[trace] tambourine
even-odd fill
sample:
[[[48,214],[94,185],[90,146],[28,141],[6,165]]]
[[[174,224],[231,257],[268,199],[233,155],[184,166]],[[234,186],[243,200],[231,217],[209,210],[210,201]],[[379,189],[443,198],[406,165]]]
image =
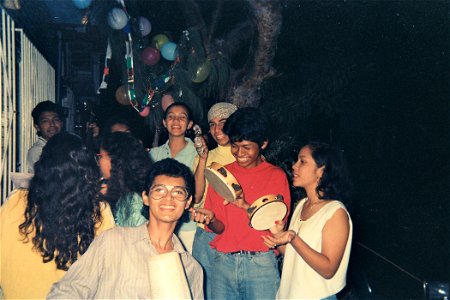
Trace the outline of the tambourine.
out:
[[[262,197],[258,199],[247,209],[247,213],[249,217],[250,221],[249,225],[253,228],[257,230],[267,230],[275,225],[275,221],[283,219],[286,215],[287,211],[287,207],[283,200],[283,195],[270,194]]]
[[[242,194],[242,188],[239,184],[236,179],[225,167],[218,163],[212,162],[210,166],[205,169],[205,176],[210,184],[218,194],[222,196],[226,200],[232,202],[236,200],[236,198]]]

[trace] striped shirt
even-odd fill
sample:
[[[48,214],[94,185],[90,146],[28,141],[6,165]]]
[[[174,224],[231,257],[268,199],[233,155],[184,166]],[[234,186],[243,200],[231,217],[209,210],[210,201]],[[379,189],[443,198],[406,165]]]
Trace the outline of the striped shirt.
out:
[[[156,276],[160,274],[151,274],[149,270],[149,257],[159,255],[151,243],[146,224],[137,227],[117,227],[108,231],[96,238],[87,251],[68,271],[62,280],[53,285],[47,299],[151,299],[151,290],[149,276]],[[193,299],[203,299],[203,273],[201,267],[195,259],[188,253],[184,249],[176,235],[172,236],[175,251],[179,253],[186,275],[190,291]]]

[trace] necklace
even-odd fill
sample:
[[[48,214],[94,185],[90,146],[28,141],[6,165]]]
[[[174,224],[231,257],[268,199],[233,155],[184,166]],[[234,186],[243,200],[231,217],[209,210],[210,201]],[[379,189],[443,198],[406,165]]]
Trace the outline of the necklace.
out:
[[[316,202],[312,204],[311,204],[312,202],[308,197],[309,207],[306,209],[310,210],[316,205],[322,203],[322,202],[323,201],[319,200]]]

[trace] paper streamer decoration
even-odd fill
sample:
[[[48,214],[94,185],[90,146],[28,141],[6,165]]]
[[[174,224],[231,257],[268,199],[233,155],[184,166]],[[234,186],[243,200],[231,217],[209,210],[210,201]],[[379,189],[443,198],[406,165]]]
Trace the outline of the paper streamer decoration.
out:
[[[192,299],[184,269],[180,258],[180,254],[176,252],[171,252],[150,257],[149,264],[150,273],[149,277],[151,289],[151,299]]]
[[[111,60],[112,54],[110,43],[109,39],[108,38],[107,51],[106,49],[105,61],[105,65],[104,67],[102,81],[98,89],[97,90],[97,94],[100,94],[100,89],[106,89],[107,87],[107,83],[106,81],[108,77],[109,73],[109,61]]]

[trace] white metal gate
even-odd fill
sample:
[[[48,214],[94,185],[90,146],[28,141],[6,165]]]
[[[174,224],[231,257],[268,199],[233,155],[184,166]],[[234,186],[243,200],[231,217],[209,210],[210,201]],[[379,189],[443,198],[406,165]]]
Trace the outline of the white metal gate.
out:
[[[1,108],[0,113],[0,131],[1,135],[0,142],[0,189],[1,203],[3,203],[13,188],[10,173],[17,171],[25,172],[27,168],[26,161],[26,153],[37,138],[33,126],[31,111],[37,103],[46,100],[53,100],[55,96],[55,72],[51,66],[30,42],[21,29],[16,29],[13,21],[2,7],[1,12],[0,66],[0,82],[1,86],[0,95]]]

